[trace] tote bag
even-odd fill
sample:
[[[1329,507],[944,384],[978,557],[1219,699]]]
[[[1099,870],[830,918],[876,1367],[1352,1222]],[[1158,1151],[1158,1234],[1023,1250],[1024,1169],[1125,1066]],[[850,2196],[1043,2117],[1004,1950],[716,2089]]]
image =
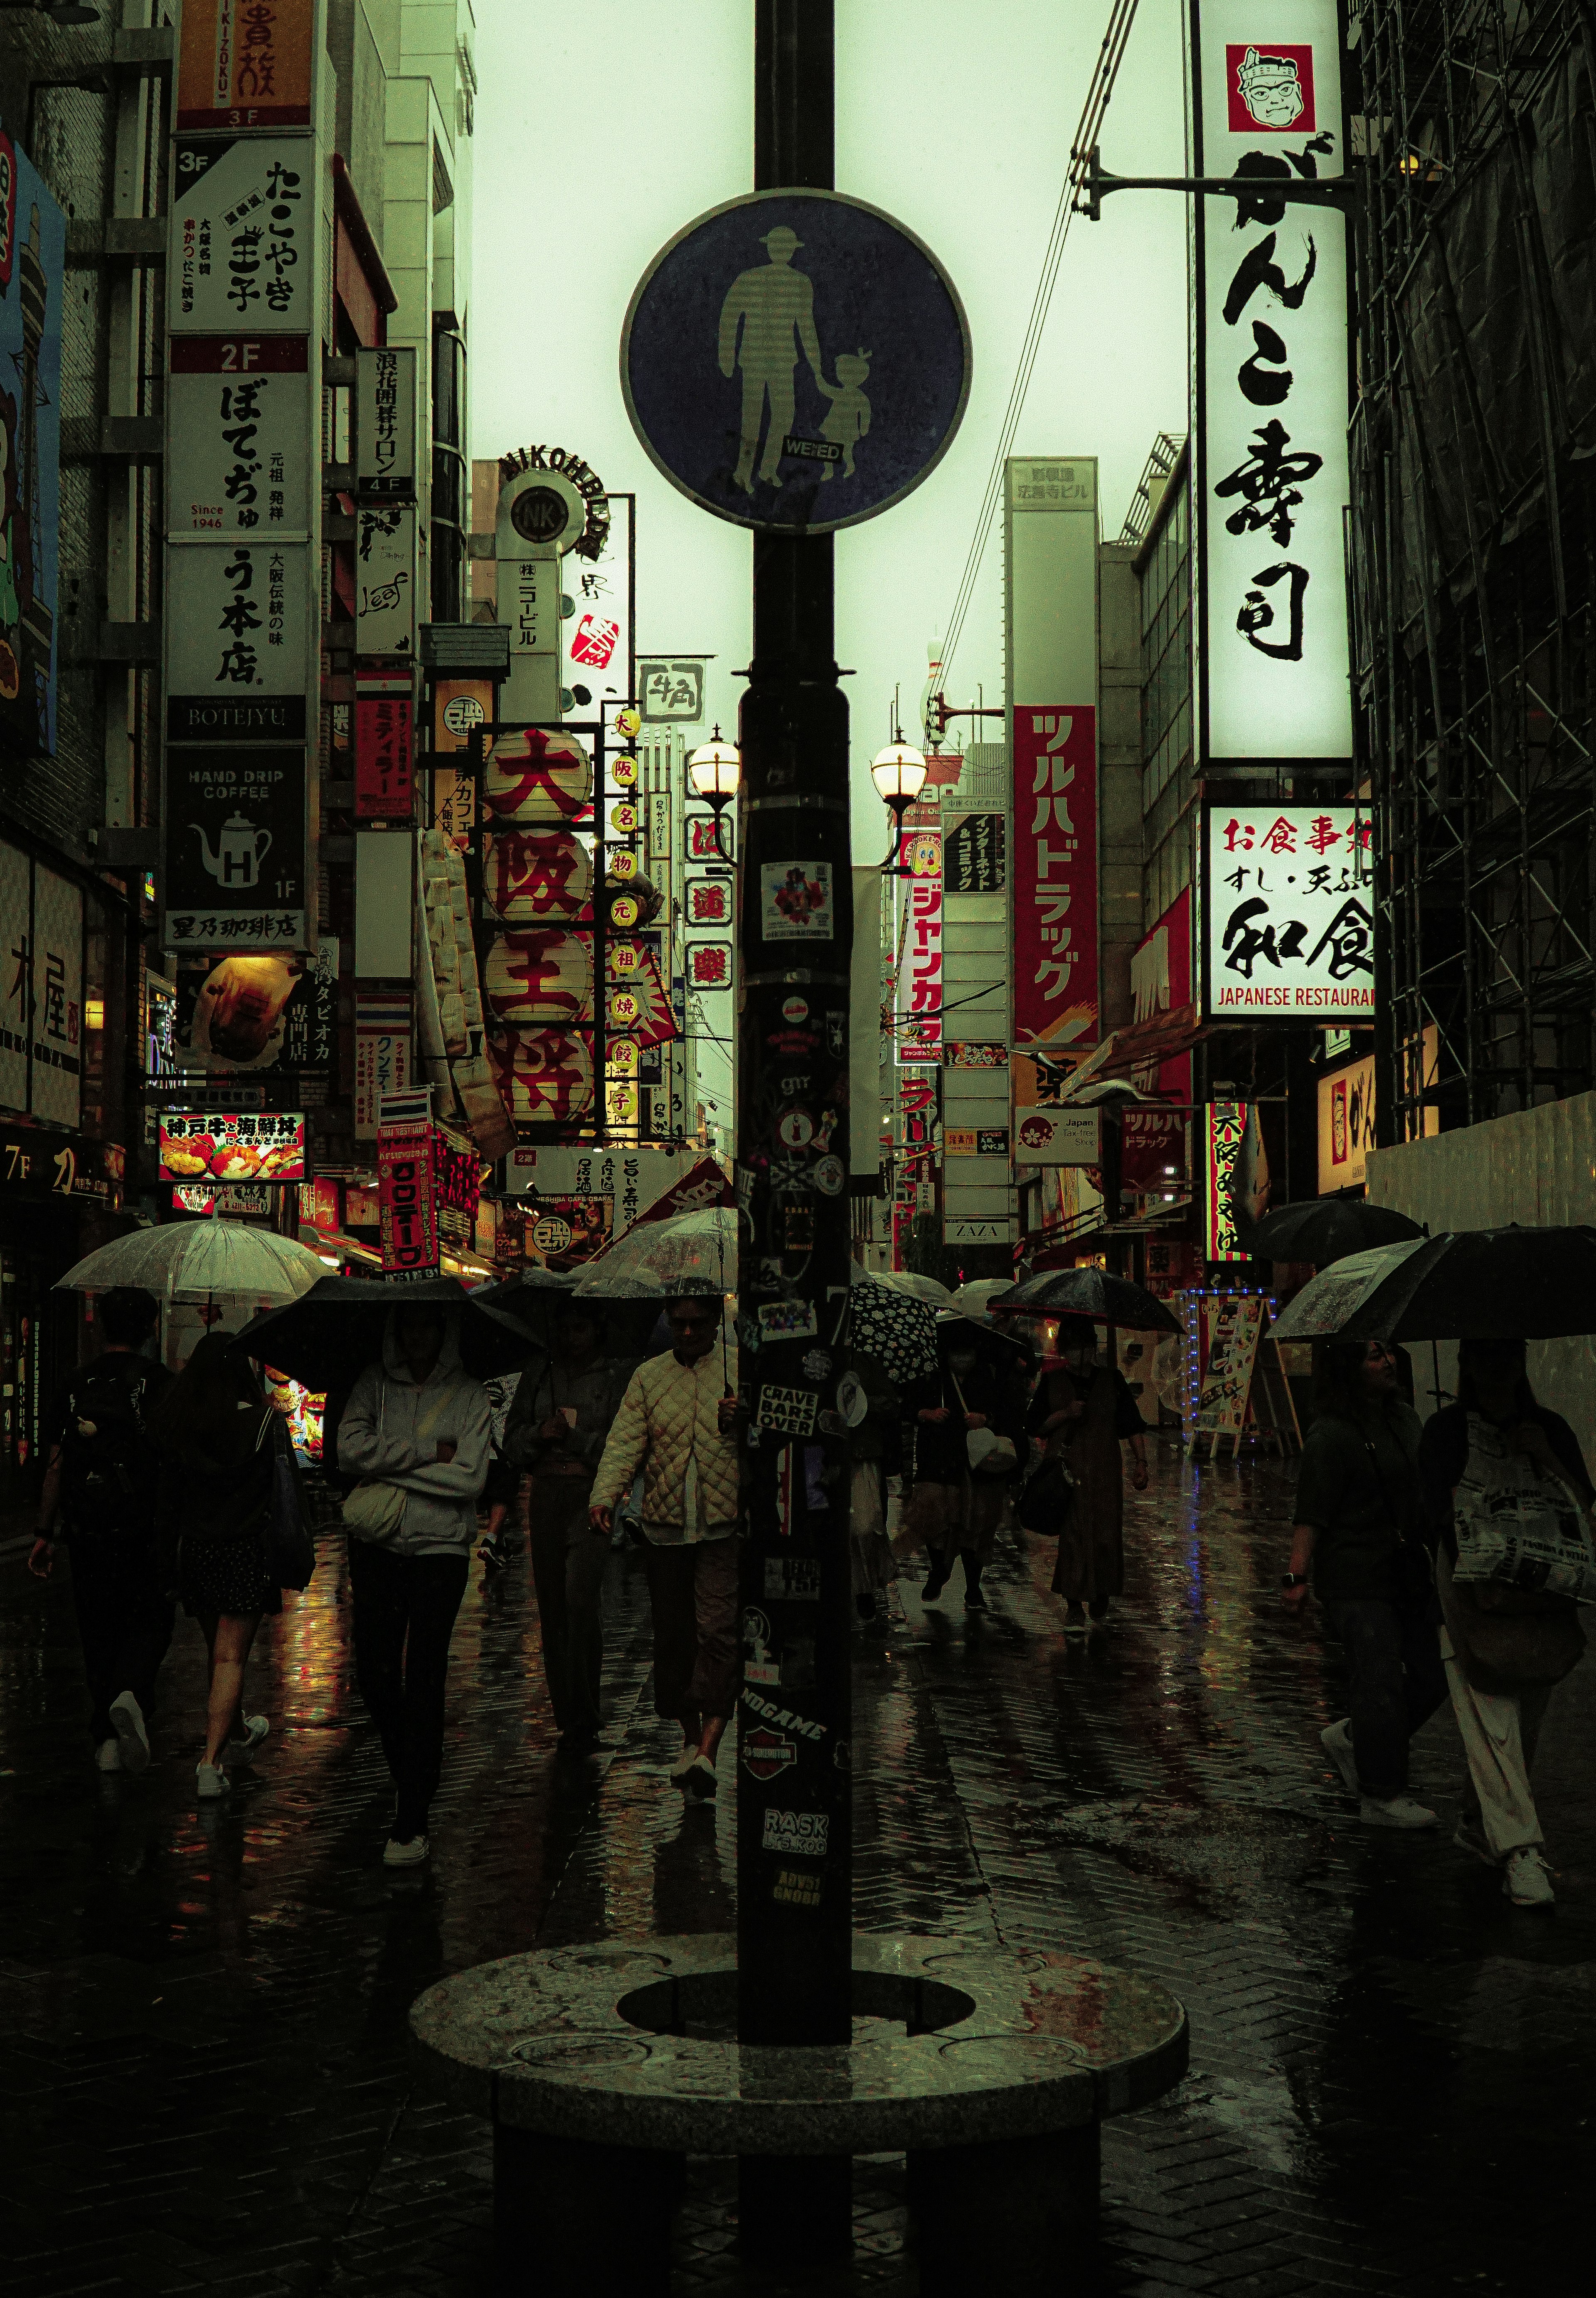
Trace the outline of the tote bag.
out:
[[[1583,1512],[1567,1487],[1529,1458],[1509,1448],[1504,1434],[1478,1414],[1468,1413],[1468,1453],[1453,1502],[1458,1559],[1451,1576],[1457,1584],[1501,1583],[1521,1591],[1591,1600],[1596,1598],[1596,1557]]]

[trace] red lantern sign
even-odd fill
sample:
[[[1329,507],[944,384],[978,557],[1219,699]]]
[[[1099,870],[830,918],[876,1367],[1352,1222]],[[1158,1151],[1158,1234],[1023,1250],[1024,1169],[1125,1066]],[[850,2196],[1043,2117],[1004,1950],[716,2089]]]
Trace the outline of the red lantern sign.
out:
[[[488,1053],[501,1098],[513,1121],[518,1124],[555,1123],[573,1124],[587,1115],[593,1100],[593,1072],[590,1050],[581,1038],[557,1029],[517,1032],[498,1045],[490,1044]]]
[[[530,729],[496,740],[485,765],[484,793],[486,810],[498,822],[526,827],[563,825],[583,810],[590,801],[592,782],[591,762],[575,737],[555,730]]]
[[[591,959],[585,939],[557,930],[506,933],[493,944],[482,977],[484,991],[494,1016],[512,1027],[568,1025],[587,1020],[592,1008]]]

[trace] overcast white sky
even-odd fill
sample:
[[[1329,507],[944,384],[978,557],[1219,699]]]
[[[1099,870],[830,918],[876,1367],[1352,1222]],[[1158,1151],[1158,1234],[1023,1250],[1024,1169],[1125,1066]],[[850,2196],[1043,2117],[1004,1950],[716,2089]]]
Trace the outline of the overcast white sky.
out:
[[[711,709],[732,728],[749,649],[750,537],[677,495],[636,443],[618,387],[618,334],[633,286],[658,246],[702,211],[752,188],[752,7],[747,0],[475,0],[480,99],[476,112],[475,277],[469,322],[472,453],[490,457],[533,441],[558,442],[583,455],[611,489],[638,494],[638,649],[714,653]],[[850,666],[856,857],[885,850],[884,815],[868,780],[868,760],[885,740],[895,682],[912,721],[924,679],[927,640],[945,628],[992,459],[1090,69],[1109,17],[1105,0],[838,0],[837,186],[881,206],[918,232],[952,273],[972,323],[975,382],[960,435],[930,480],[905,503],[837,538],[838,659]],[[1104,529],[1115,534],[1156,433],[1186,429],[1185,202],[1171,194],[1123,194],[1108,203],[1101,224],[1073,223],[1014,451],[1100,457]],[[1143,0],[1103,137],[1105,166],[1120,173],[1179,173],[1184,162],[1180,0]],[[950,699],[1002,701],[1000,518],[949,682]]]

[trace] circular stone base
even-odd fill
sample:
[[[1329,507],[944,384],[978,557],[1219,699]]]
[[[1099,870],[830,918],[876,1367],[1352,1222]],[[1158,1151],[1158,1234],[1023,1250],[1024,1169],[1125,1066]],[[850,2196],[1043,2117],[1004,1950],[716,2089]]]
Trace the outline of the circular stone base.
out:
[[[1008,1954],[950,1939],[855,1935],[853,1979],[855,2016],[889,2022],[846,2046],[743,2046],[734,2039],[735,1939],[727,1934],[595,1945],[509,1957],[446,1980],[418,1998],[409,2016],[418,2054],[450,2096],[501,2128],[570,2142],[671,2153],[831,2156],[980,2145],[1068,2132],[1152,2102],[1181,2079],[1188,2060],[1184,2007],[1162,1987],[1079,1956],[1032,1950]]]

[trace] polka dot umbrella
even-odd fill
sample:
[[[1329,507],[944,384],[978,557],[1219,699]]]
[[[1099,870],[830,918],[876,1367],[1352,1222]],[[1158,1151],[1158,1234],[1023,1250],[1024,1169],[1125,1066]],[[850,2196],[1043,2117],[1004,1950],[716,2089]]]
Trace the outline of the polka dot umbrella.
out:
[[[855,1267],[849,1299],[852,1347],[872,1358],[896,1385],[902,1385],[933,1373],[939,1365],[935,1312],[926,1302]]]

